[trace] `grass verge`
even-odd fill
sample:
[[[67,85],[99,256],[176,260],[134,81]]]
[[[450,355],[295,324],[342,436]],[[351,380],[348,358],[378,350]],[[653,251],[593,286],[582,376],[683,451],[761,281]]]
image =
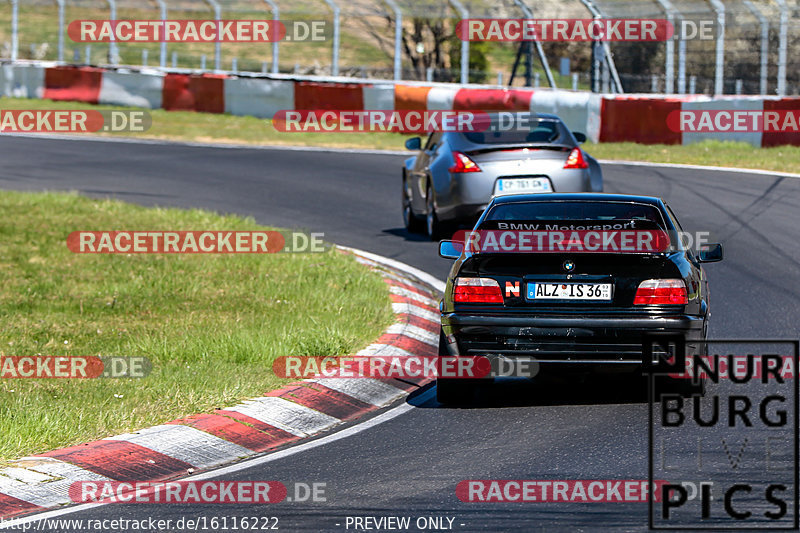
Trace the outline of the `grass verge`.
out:
[[[391,133],[287,133],[276,131],[269,120],[220,114],[151,110],[152,126],[147,132],[130,134],[128,136],[150,139],[261,145],[318,146],[337,148],[356,148],[404,150],[404,142],[409,136]],[[758,148],[742,142],[707,141],[686,146],[674,145],[645,145],[633,143],[588,143],[583,146],[587,152],[600,159],[690,164],[796,172],[800,165],[800,146],[786,146],[770,148]],[[0,109],[132,109],[112,106],[94,106],[73,102],[57,102],[46,100],[0,98]],[[99,134],[111,136],[120,134]]]
[[[245,398],[260,395],[287,382],[274,376],[271,369],[274,358],[284,355],[339,355],[352,353],[377,337],[393,319],[389,297],[381,278],[347,256],[334,251],[312,254],[220,255],[73,254],[66,248],[66,236],[75,229],[127,229],[214,230],[261,229],[253,220],[198,210],[146,208],[115,201],[87,199],[76,194],[0,192],[0,322],[0,356],[49,355],[53,356],[86,355],[146,356],[152,362],[152,372],[145,379],[0,379],[0,460],[10,459],[158,424],[187,415],[229,406]]]

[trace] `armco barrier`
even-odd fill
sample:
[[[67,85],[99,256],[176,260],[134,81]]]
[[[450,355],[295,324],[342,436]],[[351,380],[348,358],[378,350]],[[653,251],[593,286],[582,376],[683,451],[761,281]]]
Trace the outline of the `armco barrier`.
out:
[[[159,72],[152,72],[148,76],[133,72],[118,72],[108,71],[103,73],[101,86],[99,94],[99,103],[104,104],[158,109],[162,107],[163,85],[163,74]]]
[[[454,106],[455,98],[460,89],[458,86],[437,86],[431,88],[427,95],[426,106],[421,109],[434,110],[452,110]]]
[[[57,100],[77,101],[95,104],[98,103],[103,74],[103,69],[88,67],[77,67],[60,66],[45,69],[45,84],[43,97],[46,99]]]
[[[427,109],[428,101],[428,97],[431,87],[427,87],[396,84],[394,87],[394,110],[418,110]]]
[[[681,132],[672,132],[667,126],[667,118],[670,112],[681,109],[681,100],[676,98],[622,97],[603,97],[601,105],[601,124],[599,142],[638,142],[644,144],[682,144]]]
[[[791,145],[800,146],[800,133],[763,132],[761,146],[768,147],[783,145]],[[800,97],[792,98],[768,99],[763,102],[763,111],[797,110],[800,109]]]
[[[364,109],[385,110],[394,110],[395,96],[394,86],[390,84],[381,84],[379,85],[365,86],[362,88],[363,94],[363,101]]]
[[[601,104],[602,96],[586,92],[579,92],[556,90],[535,90],[532,95],[530,102],[530,111],[556,114],[561,118],[570,130],[585,133],[592,142],[599,142],[601,119]]]
[[[700,98],[690,101],[681,102],[681,111],[710,110],[727,110],[732,111],[736,110],[759,111],[763,109],[765,102],[761,97],[737,97],[736,99],[730,98]],[[744,142],[757,146],[762,146],[762,132],[730,132],[723,135],[725,140]],[[710,139],[720,139],[720,133],[699,132],[683,131],[682,136],[682,144],[687,145]]]
[[[510,111],[528,111],[530,107],[530,102],[534,91],[528,90],[504,89],[481,89],[461,88],[455,95],[453,106],[454,110]]]
[[[291,110],[296,109],[294,99],[294,82],[286,80],[269,80],[253,78],[228,78],[224,84],[224,92],[225,112],[236,115],[250,115],[262,118],[270,118],[281,110]]]
[[[214,113],[225,113],[225,108],[224,94],[225,96],[224,84],[227,76],[221,75],[207,75],[167,74],[164,80],[162,105],[164,109],[169,110],[196,111]]]
[[[709,97],[700,95],[600,95],[576,91],[541,89],[519,89],[434,83],[394,83],[383,80],[348,82],[340,78],[301,78],[284,75],[253,77],[218,74],[199,74],[188,71],[167,73],[151,68],[136,70],[127,67],[121,70],[57,65],[51,62],[22,61],[15,63],[0,63],[0,95],[12,97],[47,98],[140,107],[247,115],[270,119],[279,110],[323,109],[340,110],[444,110],[531,111],[551,113],[560,116],[571,130],[585,133],[593,142],[634,142],[646,144],[689,144],[707,139],[736,140],[759,146],[800,145],[800,133],[780,132],[683,133],[669,129],[667,118],[671,112],[683,110],[795,110],[800,108],[800,98],[736,96]]]
[[[42,98],[44,93],[44,86],[45,66],[38,64],[17,64],[5,63],[0,65],[0,96],[23,98]]]
[[[316,109],[335,110],[364,110],[362,84],[328,83],[297,81],[294,85],[294,95],[295,109],[308,110]]]

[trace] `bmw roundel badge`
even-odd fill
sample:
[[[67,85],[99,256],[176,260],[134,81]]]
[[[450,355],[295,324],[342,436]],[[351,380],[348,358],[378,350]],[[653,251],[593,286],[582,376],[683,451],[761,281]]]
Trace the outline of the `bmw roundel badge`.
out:
[[[574,261],[570,260],[566,260],[562,265],[563,269],[567,272],[571,272],[575,269],[575,265]]]

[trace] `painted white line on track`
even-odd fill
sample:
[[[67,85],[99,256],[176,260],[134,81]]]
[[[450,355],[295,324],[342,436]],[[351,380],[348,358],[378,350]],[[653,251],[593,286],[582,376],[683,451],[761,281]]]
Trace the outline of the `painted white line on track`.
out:
[[[728,167],[695,165],[688,164],[668,163],[616,160],[597,160],[602,164],[635,166],[650,167],[660,167],[681,169],[714,171],[736,173],[741,173],[780,177],[786,177],[800,179],[800,174],[758,169],[752,169]]]
[[[438,291],[443,293],[445,288],[444,282],[425,272],[404,263],[359,249],[337,245],[337,248],[350,251],[361,255],[375,262],[406,273],[428,284],[433,287]]]
[[[362,423],[347,428],[322,438],[298,445],[264,456],[248,460],[215,470],[186,478],[187,481],[197,481],[217,478],[281,459],[319,447],[357,434],[402,415],[415,408],[415,406],[405,403]],[[18,529],[23,525],[91,509],[97,507],[110,505],[106,503],[89,503],[52,511],[45,512],[27,517],[6,521],[0,524],[0,529]],[[424,403],[433,397],[436,390],[432,388],[418,397],[417,402]]]

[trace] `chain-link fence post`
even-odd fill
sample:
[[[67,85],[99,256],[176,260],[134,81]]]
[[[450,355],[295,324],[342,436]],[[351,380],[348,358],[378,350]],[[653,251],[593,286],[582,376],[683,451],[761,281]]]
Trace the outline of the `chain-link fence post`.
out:
[[[395,80],[400,80],[402,77],[401,63],[402,57],[401,53],[402,31],[402,22],[403,20],[402,11],[394,0],[385,0],[394,13],[395,21],[394,53],[393,64],[393,76]]]
[[[461,56],[460,60],[461,70],[460,80],[462,84],[467,84],[469,81],[469,39],[461,39]],[[469,12],[459,0],[448,0],[454,9],[458,11],[463,21],[469,19]]]
[[[674,39],[670,38],[666,40],[665,77],[665,93],[669,94],[674,92]],[[657,0],[666,14],[668,23],[674,28],[675,16],[675,9],[669,0]]]
[[[780,96],[785,96],[786,92],[787,47],[788,29],[788,7],[785,0],[775,0],[780,8],[779,41],[777,93]]]
[[[275,37],[277,33],[273,32],[272,39],[273,37],[272,48],[272,73],[276,75],[279,71],[279,56],[278,41]],[[270,6],[272,13],[273,21],[277,24],[279,23],[280,13],[279,6],[272,0],[264,0]]]
[[[340,8],[334,0],[324,0],[331,8],[333,12],[333,38],[332,61],[332,76],[338,76],[339,72],[339,58],[340,24]]]
[[[221,70],[221,42],[219,38],[220,29],[221,11],[221,7],[216,0],[205,0],[212,8],[214,11],[214,16],[217,23],[217,38],[215,42],[215,70],[217,71]]]
[[[725,13],[726,15],[725,7],[720,0],[709,0],[717,16],[717,33],[716,42],[715,65],[715,94],[724,94],[724,63],[725,41]]]
[[[758,20],[760,25],[761,37],[760,64],[760,89],[759,94],[766,95],[767,91],[767,79],[768,57],[769,24],[767,19],[750,0],[743,0],[743,2]]]
[[[18,33],[18,0],[11,0],[12,9],[11,30],[11,61],[17,61],[18,57],[19,36]]]

